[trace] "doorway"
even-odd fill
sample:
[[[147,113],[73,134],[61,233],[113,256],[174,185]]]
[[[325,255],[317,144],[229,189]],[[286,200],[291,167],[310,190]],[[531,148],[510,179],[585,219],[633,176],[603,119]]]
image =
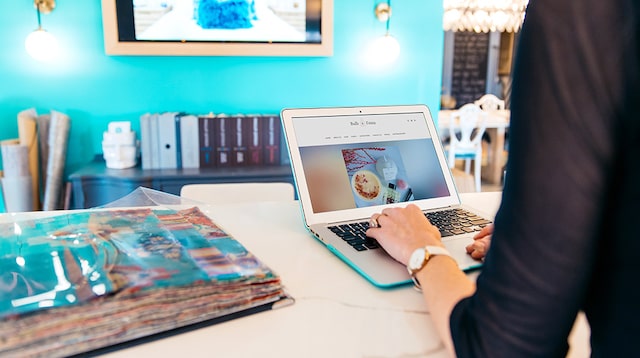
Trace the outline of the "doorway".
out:
[[[505,100],[506,107],[509,108],[512,60],[515,47],[516,34],[508,32],[501,32],[480,33],[464,31],[457,32],[446,31],[444,35],[444,52],[441,103],[441,109],[456,109],[479,98],[484,94],[491,93]]]

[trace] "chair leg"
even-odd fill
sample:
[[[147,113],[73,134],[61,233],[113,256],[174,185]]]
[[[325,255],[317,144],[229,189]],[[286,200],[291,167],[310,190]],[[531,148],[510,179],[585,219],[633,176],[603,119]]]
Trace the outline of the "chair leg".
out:
[[[481,192],[481,168],[482,160],[480,155],[479,159],[477,156],[474,162],[475,169],[474,172],[475,186],[476,192]]]
[[[465,161],[465,171],[468,175],[470,172],[470,167],[471,161],[472,160],[468,159],[463,160]]]

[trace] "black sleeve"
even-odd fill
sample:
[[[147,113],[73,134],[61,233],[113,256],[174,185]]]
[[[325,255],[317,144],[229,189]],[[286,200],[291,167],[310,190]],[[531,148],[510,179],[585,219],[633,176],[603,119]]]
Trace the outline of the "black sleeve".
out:
[[[477,283],[476,294],[456,304],[450,320],[455,349],[459,357],[484,356],[524,357],[529,356],[565,356],[567,352],[567,336],[582,305],[593,269],[598,237],[604,226],[602,218],[616,151],[616,140],[625,90],[626,62],[625,48],[634,40],[629,10],[631,0],[614,0],[606,1],[532,0],[528,8],[516,55],[511,106],[510,151],[502,203],[496,217],[492,245]]]

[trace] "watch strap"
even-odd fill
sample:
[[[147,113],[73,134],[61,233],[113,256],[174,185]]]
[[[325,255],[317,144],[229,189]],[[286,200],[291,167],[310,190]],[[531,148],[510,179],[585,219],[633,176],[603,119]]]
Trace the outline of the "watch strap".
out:
[[[417,279],[416,274],[424,268],[430,260],[432,256],[436,256],[439,255],[453,257],[444,247],[428,245],[423,248],[425,252],[425,258],[423,261],[421,266],[413,270],[409,267],[407,267],[409,273],[414,283],[414,286],[418,291],[422,291],[421,285]]]

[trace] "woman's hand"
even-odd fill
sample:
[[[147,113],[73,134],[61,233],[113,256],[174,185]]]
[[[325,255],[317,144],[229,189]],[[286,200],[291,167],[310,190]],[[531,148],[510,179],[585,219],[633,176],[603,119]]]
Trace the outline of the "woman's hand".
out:
[[[478,260],[483,259],[486,255],[489,249],[491,241],[491,237],[494,228],[493,224],[491,224],[486,226],[479,232],[473,237],[474,242],[466,247],[466,251],[473,258]]]
[[[410,204],[403,208],[389,208],[385,209],[379,214],[373,214],[370,221],[370,228],[366,231],[367,236],[371,237],[377,240],[384,249],[396,260],[405,265],[408,263],[410,256],[415,249],[429,245],[442,246],[439,230],[429,222],[422,211],[415,204]]]

